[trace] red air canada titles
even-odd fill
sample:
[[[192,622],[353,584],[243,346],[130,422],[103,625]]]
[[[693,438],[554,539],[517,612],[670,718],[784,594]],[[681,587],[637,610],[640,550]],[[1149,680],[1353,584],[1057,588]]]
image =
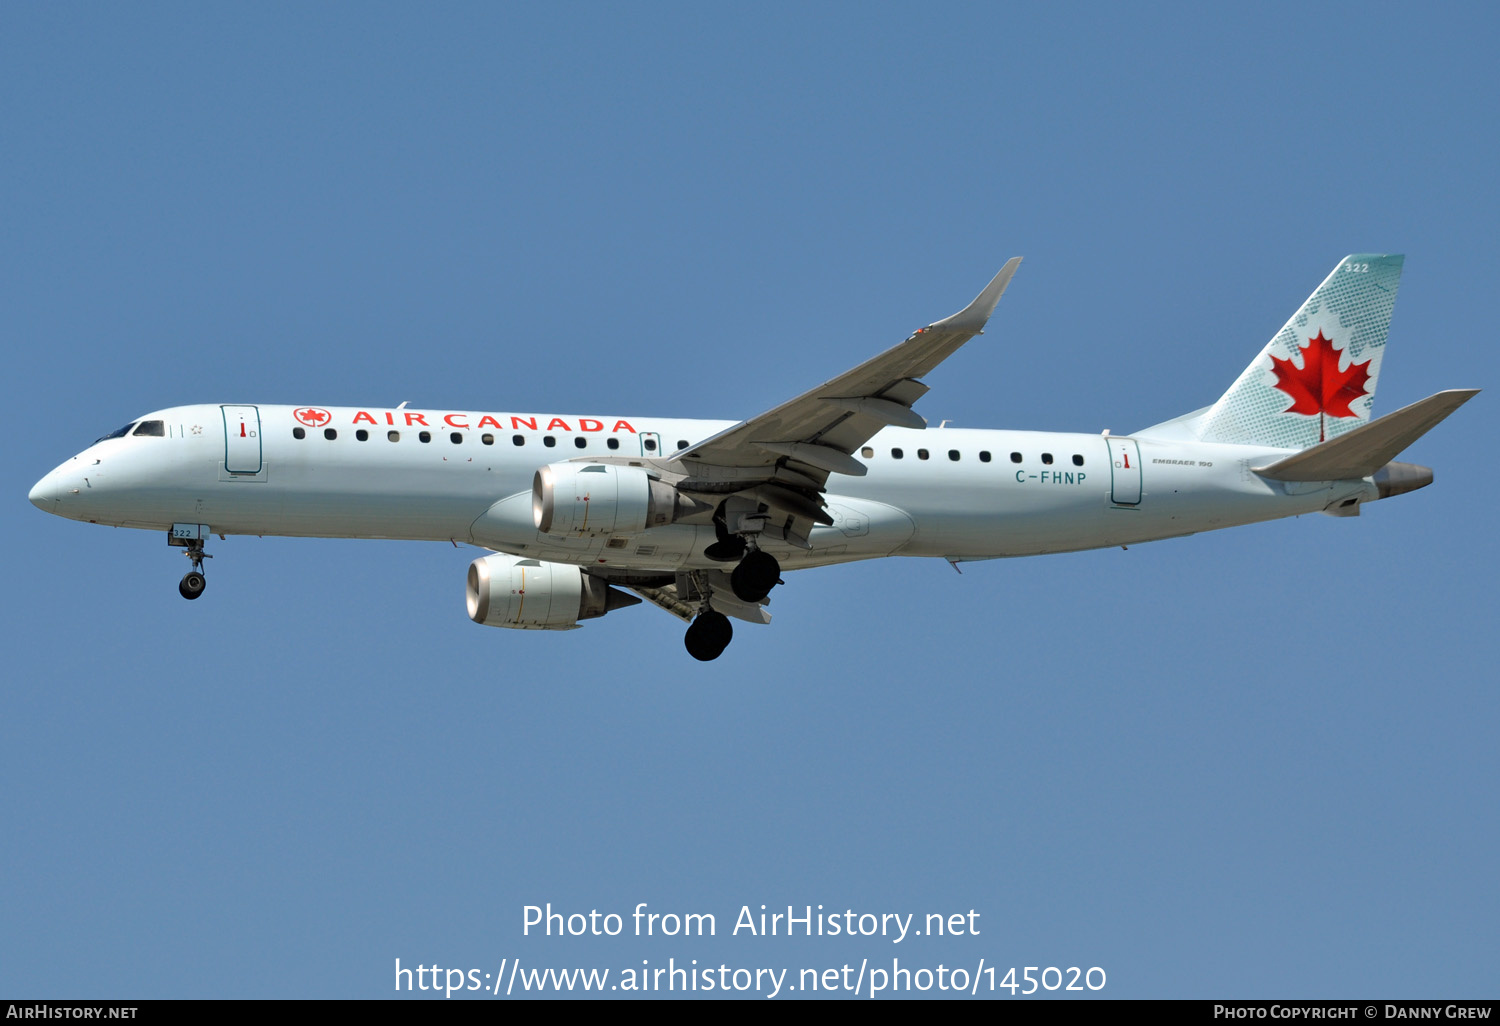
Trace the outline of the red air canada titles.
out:
[[[552,417],[543,425],[541,416],[493,415],[480,415],[477,422],[471,423],[472,413],[450,413],[442,414],[403,410],[383,411],[377,414],[361,409],[352,417],[352,423],[376,425],[382,422],[390,426],[423,427],[444,426],[459,429],[533,430],[573,432],[575,428],[569,420],[559,417]],[[576,420],[578,432],[605,432],[605,421],[584,417]],[[637,433],[635,428],[626,420],[616,420],[613,427],[608,429],[610,433],[626,432]],[[428,415],[435,417],[441,416],[441,425],[429,424]]]

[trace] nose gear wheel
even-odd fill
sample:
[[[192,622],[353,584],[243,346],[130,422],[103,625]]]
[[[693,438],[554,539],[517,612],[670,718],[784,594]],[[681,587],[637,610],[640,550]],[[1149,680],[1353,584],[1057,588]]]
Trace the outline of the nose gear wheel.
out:
[[[194,600],[201,596],[206,586],[205,575],[195,570],[186,574],[182,579],[179,585],[179,592],[184,599]]]
[[[174,539],[169,532],[168,539],[170,545],[183,547],[185,556],[191,560],[192,568],[179,582],[179,593],[184,599],[195,600],[201,596],[206,587],[206,580],[203,570],[203,560],[213,557],[204,551],[204,542],[200,539]]]

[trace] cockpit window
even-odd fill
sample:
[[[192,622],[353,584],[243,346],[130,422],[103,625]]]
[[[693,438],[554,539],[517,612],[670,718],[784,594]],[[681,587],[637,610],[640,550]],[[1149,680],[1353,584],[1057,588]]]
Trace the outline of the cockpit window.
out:
[[[136,437],[143,436],[151,436],[164,437],[165,433],[164,428],[164,422],[160,420],[142,421],[132,434]]]
[[[131,422],[123,427],[103,436],[96,440],[96,444],[105,440],[123,437],[129,433],[133,427],[135,427],[136,422]]]

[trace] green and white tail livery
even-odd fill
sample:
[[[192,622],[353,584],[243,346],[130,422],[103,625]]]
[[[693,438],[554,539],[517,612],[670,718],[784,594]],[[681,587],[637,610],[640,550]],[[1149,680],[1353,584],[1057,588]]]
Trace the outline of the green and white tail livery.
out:
[[[1382,358],[1404,259],[1402,255],[1354,254],[1343,259],[1217,402],[1207,408],[1138,433],[1191,438],[1206,442],[1261,445],[1302,450],[1346,433],[1370,421]]]

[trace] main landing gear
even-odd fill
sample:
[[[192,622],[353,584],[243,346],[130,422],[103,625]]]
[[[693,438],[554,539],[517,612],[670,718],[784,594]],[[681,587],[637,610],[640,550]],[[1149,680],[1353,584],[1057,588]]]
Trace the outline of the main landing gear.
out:
[[[738,562],[731,576],[731,587],[736,597],[745,602],[757,603],[766,598],[773,587],[780,583],[780,565],[774,556],[759,549],[753,533],[730,534],[726,513],[726,505],[721,503],[713,518],[716,540],[705,549],[705,556],[718,562]]]
[[[690,655],[699,661],[711,661],[720,656],[732,639],[733,629],[728,617],[710,608],[704,608],[693,621],[686,632],[684,643]]]
[[[169,543],[182,546],[187,550],[183,553],[191,560],[192,568],[179,582],[179,592],[184,599],[193,600],[201,596],[206,587],[206,580],[203,570],[203,560],[212,556],[204,551],[204,542],[200,540],[182,540],[169,537]]]
[[[780,583],[780,566],[775,556],[758,549],[751,549],[738,564],[731,575],[731,587],[736,597],[746,602],[757,603],[766,598],[773,587]]]
[[[754,607],[763,601],[774,586],[780,583],[778,561],[768,553],[758,550],[750,550],[730,575],[730,588],[739,603]],[[688,629],[684,641],[689,654],[701,661],[710,661],[720,656],[732,639],[733,631],[729,618],[712,607],[705,593],[700,611]]]
[[[712,519],[717,539],[704,550],[705,557],[716,562],[737,564],[729,575],[729,588],[737,601],[733,605],[760,606],[774,587],[781,583],[779,561],[771,554],[761,549],[757,542],[766,518],[763,506],[753,513],[736,513],[733,519],[735,530],[731,531],[728,501],[720,503]],[[710,604],[711,585],[694,573],[695,591],[702,599],[699,613],[690,626],[684,639],[687,650],[696,659],[709,662],[722,654],[732,638],[733,631],[728,617]],[[752,609],[741,618],[754,620]]]
[[[753,547],[740,538],[734,538],[744,556],[729,575],[729,588],[737,601],[734,605],[759,606],[775,586],[781,583],[779,561],[771,554]],[[688,628],[684,641],[688,653],[700,661],[711,661],[721,655],[732,639],[733,630],[728,616],[712,607],[709,599],[710,587],[699,578],[698,587],[702,600],[699,613]],[[714,546],[710,546],[709,557],[715,559]],[[721,546],[721,553],[730,546]]]

